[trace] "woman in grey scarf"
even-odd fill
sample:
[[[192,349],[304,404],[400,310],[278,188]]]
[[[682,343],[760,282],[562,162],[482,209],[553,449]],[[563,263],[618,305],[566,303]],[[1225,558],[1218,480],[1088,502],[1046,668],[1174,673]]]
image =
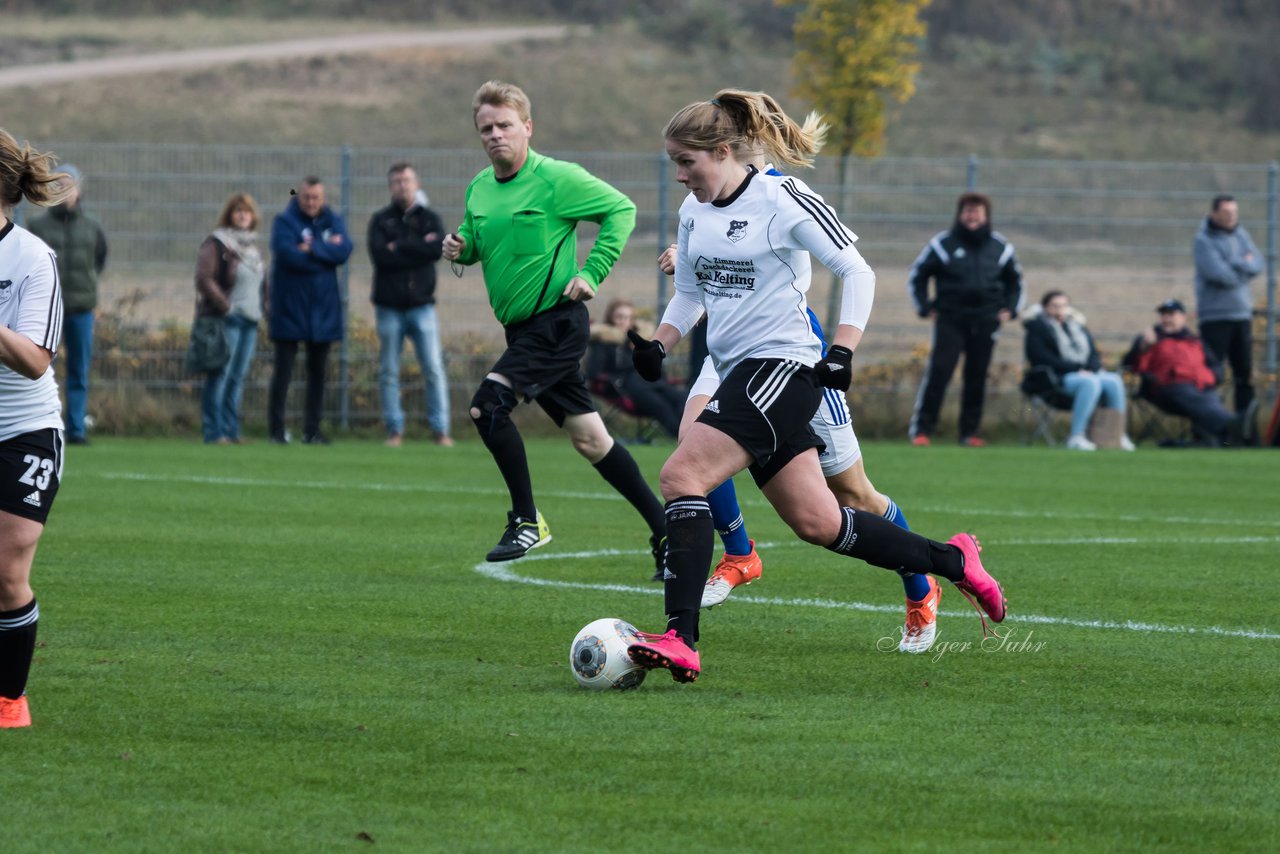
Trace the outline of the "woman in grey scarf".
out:
[[[1032,368],[1047,367],[1058,377],[1062,389],[1073,398],[1071,431],[1065,446],[1073,450],[1092,451],[1097,447],[1086,435],[1089,423],[1098,405],[1117,410],[1122,423],[1125,415],[1126,393],[1122,377],[1118,373],[1101,370],[1101,359],[1081,314],[1073,309],[1066,293],[1053,289],[1043,296],[1039,309],[1033,308],[1023,320],[1026,330],[1025,353]],[[1135,447],[1126,432],[1120,439],[1120,448],[1131,451]]]
[[[197,316],[223,317],[230,358],[221,370],[208,372],[202,399],[202,432],[205,443],[240,444],[240,407],[245,379],[256,349],[259,322],[263,314],[266,270],[258,244],[259,210],[254,200],[248,193],[234,193],[224,204],[215,229],[200,247],[196,266]]]

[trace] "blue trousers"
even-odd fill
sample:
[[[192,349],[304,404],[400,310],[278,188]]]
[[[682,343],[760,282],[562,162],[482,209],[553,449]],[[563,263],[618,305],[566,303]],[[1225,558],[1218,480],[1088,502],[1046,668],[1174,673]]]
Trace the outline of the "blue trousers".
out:
[[[412,343],[425,384],[426,418],[434,434],[448,435],[450,431],[450,413],[448,387],[438,325],[434,305],[425,305],[405,310],[375,306],[377,329],[380,345],[379,388],[386,430],[390,436],[404,433],[405,418],[400,397],[400,358],[406,337]]]
[[[202,434],[205,442],[213,442],[223,438],[233,441],[240,440],[241,406],[245,380],[256,350],[258,323],[237,315],[229,315],[224,319],[230,354],[229,360],[222,370],[207,375],[202,397]]]
[[[67,406],[65,417],[67,438],[84,438],[86,430],[85,421],[87,406],[94,326],[94,311],[88,311],[67,313],[64,320],[64,336],[63,347],[66,363],[66,378],[65,389]]]

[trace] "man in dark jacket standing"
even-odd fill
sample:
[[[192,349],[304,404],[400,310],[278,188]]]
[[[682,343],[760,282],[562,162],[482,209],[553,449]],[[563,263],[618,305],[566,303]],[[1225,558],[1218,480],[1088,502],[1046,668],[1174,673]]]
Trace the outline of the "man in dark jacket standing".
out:
[[[107,242],[102,226],[81,204],[82,176],[76,166],[64,165],[58,170],[69,175],[75,186],[65,201],[30,221],[27,227],[53,249],[57,256],[57,265],[65,312],[64,350],[66,362],[66,423],[65,440],[67,444],[87,444],[86,425],[87,402],[94,327],[94,313],[98,299],[98,278],[105,265],[107,254]]]
[[[406,336],[412,341],[425,382],[425,401],[427,417],[436,445],[447,446],[454,444],[449,435],[450,421],[448,390],[437,318],[435,313],[436,263],[441,258],[444,229],[440,217],[428,207],[428,200],[410,163],[393,164],[387,174],[392,203],[372,215],[368,228],[368,249],[374,269],[372,295],[380,344],[379,387],[389,447],[401,445],[405,419],[400,399],[400,356]]]
[[[991,226],[991,200],[983,193],[967,192],[958,197],[956,220],[951,230],[937,234],[922,251],[909,272],[909,290],[918,316],[936,321],[930,362],[923,378],[909,430],[913,445],[929,445],[948,384],[962,352],[965,358],[959,429],[960,444],[980,448],[984,443],[978,434],[984,403],[986,378],[1000,324],[1015,317],[1023,302],[1023,277],[1011,243]],[[934,299],[928,296],[929,279],[937,280]]]
[[[1254,398],[1254,389],[1251,381],[1253,340],[1251,327],[1253,306],[1251,282],[1264,268],[1264,259],[1244,227],[1239,222],[1237,201],[1229,194],[1214,197],[1211,210],[1194,239],[1195,289],[1200,332],[1205,346],[1222,362],[1231,364],[1234,386],[1234,404],[1237,412],[1245,412]]]
[[[331,344],[343,338],[343,308],[336,270],[349,259],[353,246],[342,218],[326,205],[324,185],[318,177],[308,176],[287,207],[273,222],[271,241],[273,263],[269,295],[270,335],[276,348],[269,397],[268,420],[271,442],[284,445],[290,440],[284,426],[287,394],[300,341],[307,344],[306,369],[307,373],[303,441],[308,444],[329,444],[329,440],[320,430],[326,367]]]

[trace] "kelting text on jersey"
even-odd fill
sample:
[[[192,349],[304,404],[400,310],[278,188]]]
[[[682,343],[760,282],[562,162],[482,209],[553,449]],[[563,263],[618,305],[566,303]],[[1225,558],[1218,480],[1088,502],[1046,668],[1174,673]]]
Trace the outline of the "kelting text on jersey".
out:
[[[700,256],[694,266],[694,273],[700,287],[709,295],[741,299],[743,294],[720,291],[720,289],[754,291],[757,271],[752,260],[725,259],[717,257],[709,260]]]

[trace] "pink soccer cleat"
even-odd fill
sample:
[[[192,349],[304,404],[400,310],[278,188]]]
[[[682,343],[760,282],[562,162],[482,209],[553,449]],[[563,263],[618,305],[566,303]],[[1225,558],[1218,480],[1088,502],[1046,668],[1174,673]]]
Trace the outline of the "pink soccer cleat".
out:
[[[986,635],[986,621],[983,617],[983,612],[994,622],[1001,622],[1005,616],[1007,603],[1001,587],[997,581],[989,575],[983,566],[979,554],[982,545],[969,533],[958,533],[949,539],[947,543],[960,548],[964,558],[964,578],[954,583],[961,592],[978,610],[982,621],[984,636]]]
[[[637,632],[641,642],[631,644],[628,648],[628,655],[637,664],[647,669],[655,669],[664,668],[670,670],[674,680],[683,683],[695,682],[700,673],[700,660],[699,653],[688,646],[673,629],[661,635]]]

